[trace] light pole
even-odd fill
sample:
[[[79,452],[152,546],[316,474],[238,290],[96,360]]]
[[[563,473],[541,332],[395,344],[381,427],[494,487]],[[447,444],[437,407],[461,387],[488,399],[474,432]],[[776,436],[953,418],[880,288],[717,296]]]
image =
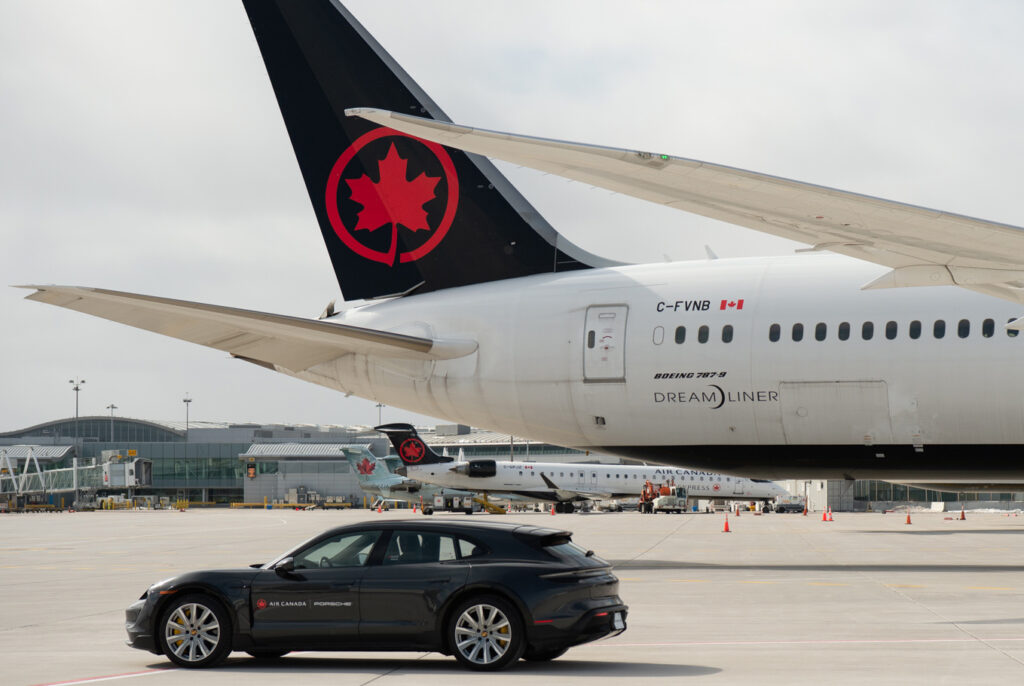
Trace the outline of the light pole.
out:
[[[75,442],[76,455],[78,451],[79,426],[78,428],[79,408],[79,394],[81,387],[86,381],[83,379],[78,379],[77,378],[69,380],[69,383],[73,385],[73,390],[75,393]]]
[[[186,431],[185,435],[186,441],[184,461],[186,488],[186,501],[190,500],[189,489],[188,448],[189,418],[189,410],[192,399],[186,391],[183,401],[185,405],[186,411]]]
[[[382,409],[385,405],[382,403],[377,403],[376,406],[378,410],[378,425],[382,425]]]
[[[110,439],[109,437],[110,442],[114,442],[114,410],[119,408],[114,404],[112,403],[105,408],[110,410]]]

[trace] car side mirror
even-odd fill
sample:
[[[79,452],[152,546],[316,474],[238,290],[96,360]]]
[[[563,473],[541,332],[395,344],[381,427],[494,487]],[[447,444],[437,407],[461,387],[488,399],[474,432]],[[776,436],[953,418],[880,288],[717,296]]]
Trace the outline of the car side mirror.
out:
[[[274,571],[279,574],[284,574],[294,572],[294,559],[291,557],[285,557],[274,566]]]

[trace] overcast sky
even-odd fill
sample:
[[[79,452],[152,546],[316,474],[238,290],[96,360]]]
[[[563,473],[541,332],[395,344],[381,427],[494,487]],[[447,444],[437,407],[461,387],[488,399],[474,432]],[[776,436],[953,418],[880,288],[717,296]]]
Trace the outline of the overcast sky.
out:
[[[526,134],[681,155],[1013,224],[1024,224],[1020,185],[1024,178],[1023,4],[1018,2],[675,2],[425,1],[350,0],[350,9],[456,122]],[[240,3],[232,0],[0,1],[0,283],[94,286],[311,317],[339,293],[261,58]],[[119,416],[182,420],[184,393],[191,393],[193,420],[372,424],[378,419],[375,405],[233,360],[226,354],[22,298],[28,292],[0,287],[0,432],[75,413],[69,378],[84,377],[80,414],[104,414],[113,402]],[[723,257],[788,253],[797,245],[529,171],[500,166],[555,227],[585,249],[632,261],[703,258],[706,243]],[[385,407],[384,421],[418,418]]]

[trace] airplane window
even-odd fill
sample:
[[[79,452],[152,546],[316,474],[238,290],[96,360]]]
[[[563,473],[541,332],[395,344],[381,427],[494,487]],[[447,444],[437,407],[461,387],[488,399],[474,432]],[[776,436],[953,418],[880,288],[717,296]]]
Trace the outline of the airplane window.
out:
[[[848,340],[850,333],[850,326],[848,322],[840,322],[838,329],[838,336],[839,340]]]
[[[893,321],[889,321],[886,325],[885,331],[885,335],[888,340],[892,340],[896,338],[898,330],[897,322]]]
[[[698,343],[706,343],[709,337],[709,326],[701,326],[698,330]]]
[[[1006,329],[1008,337],[1015,337],[1019,334],[1019,330],[1010,329]],[[1013,322],[1016,318],[1011,318],[1007,320],[1007,324]]]
[[[519,476],[523,476],[523,471],[520,470],[519,472]]]
[[[944,320],[936,320],[933,327],[933,334],[936,339],[940,339],[944,337],[945,333],[945,324]]]
[[[664,333],[665,335],[664,327],[660,326],[656,326],[653,332],[653,336],[652,341],[655,345],[661,345],[664,340]]]
[[[873,322],[864,322],[862,326],[862,336],[863,340],[868,340],[872,339],[873,335]]]
[[[593,349],[596,343],[596,331],[592,330],[588,332],[587,345],[588,348]]]
[[[818,341],[824,341],[826,337],[827,333],[827,324],[820,322],[815,326],[815,339]]]
[[[958,336],[961,338],[965,338],[969,336],[970,332],[970,322],[966,319],[961,319],[958,324]]]
[[[730,325],[724,325],[722,331],[722,341],[727,344],[733,340],[733,327]]]
[[[918,339],[921,334],[921,321],[915,320],[910,323],[909,328],[909,335],[911,339]]]
[[[772,342],[776,342],[779,340],[781,331],[779,324],[771,324],[769,331],[769,340]]]
[[[982,333],[983,337],[988,338],[992,337],[994,333],[994,321],[991,319],[984,319],[982,327]]]
[[[616,478],[621,478],[621,475],[620,474],[616,474]]]
[[[801,341],[803,337],[803,325],[800,323],[795,323],[792,328],[792,339],[795,341]]]
[[[675,341],[677,344],[681,344],[685,342],[686,330],[684,326],[678,326],[675,330]]]
[[[564,473],[562,473],[560,472],[559,476],[562,477],[564,477]],[[571,474],[570,475],[571,477]]]

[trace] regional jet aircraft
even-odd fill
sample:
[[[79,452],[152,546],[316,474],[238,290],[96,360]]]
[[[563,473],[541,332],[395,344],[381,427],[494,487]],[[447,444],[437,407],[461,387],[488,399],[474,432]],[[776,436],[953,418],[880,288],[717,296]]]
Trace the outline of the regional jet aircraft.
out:
[[[689,498],[749,501],[774,501],[779,495],[790,495],[787,491],[771,481],[750,479],[675,467],[508,461],[488,459],[459,460],[435,453],[409,424],[388,424],[376,428],[387,435],[404,466],[400,468],[401,473],[416,481],[450,489],[462,489],[504,498],[509,494],[530,500],[553,502],[559,512],[574,512],[574,502],[639,497],[645,484],[684,486]]]
[[[531,138],[455,125],[337,0],[243,0],[346,303],[313,320],[95,288],[35,285],[31,298],[221,350],[265,368],[411,411],[557,444],[667,463],[767,478],[878,478],[901,481],[965,481],[1002,488],[1023,480],[1024,340],[1018,336],[1024,312],[1024,229],[665,154]],[[626,265],[589,253],[561,237],[482,155],[494,156],[687,211],[807,243],[806,253],[790,257]]]

